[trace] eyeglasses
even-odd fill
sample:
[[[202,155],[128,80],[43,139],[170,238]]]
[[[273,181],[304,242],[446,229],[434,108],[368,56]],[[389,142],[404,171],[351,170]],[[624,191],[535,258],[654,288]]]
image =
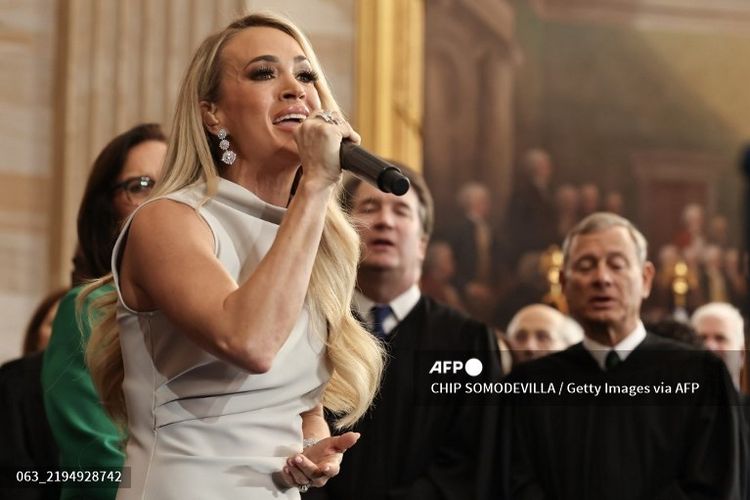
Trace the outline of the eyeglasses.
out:
[[[129,178],[113,186],[112,191],[114,193],[121,189],[123,190],[128,200],[132,203],[140,203],[150,194],[155,184],[154,180],[148,176],[138,176]]]

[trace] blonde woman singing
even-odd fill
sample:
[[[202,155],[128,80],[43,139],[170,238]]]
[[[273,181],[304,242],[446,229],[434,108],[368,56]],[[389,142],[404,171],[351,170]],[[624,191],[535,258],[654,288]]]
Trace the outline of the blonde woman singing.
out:
[[[98,301],[99,321],[88,347],[88,363],[107,410],[127,426],[126,466],[131,470],[131,487],[119,489],[118,498],[178,499],[201,498],[295,499],[310,487],[319,487],[338,472],[343,451],[355,444],[358,434],[348,432],[332,438],[323,416],[324,405],[338,415],[341,429],[355,422],[367,409],[378,386],[383,364],[381,347],[352,317],[350,306],[359,252],[359,239],[335,202],[341,179],[338,151],[342,138],[358,142],[360,138],[340,114],[309,42],[292,23],[269,14],[254,14],[238,20],[203,42],[190,64],[180,92],[163,177],[152,196],[127,222],[114,249],[112,274],[89,287],[89,291],[113,280],[117,293]]]

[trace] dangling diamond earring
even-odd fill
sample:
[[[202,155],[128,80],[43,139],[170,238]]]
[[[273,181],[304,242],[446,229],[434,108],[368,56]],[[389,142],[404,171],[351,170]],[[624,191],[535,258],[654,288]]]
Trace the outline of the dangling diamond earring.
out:
[[[228,134],[226,129],[221,128],[217,135],[220,141],[219,146],[223,153],[221,158],[222,162],[228,165],[232,165],[236,159],[236,153],[230,149],[230,144],[227,138]]]

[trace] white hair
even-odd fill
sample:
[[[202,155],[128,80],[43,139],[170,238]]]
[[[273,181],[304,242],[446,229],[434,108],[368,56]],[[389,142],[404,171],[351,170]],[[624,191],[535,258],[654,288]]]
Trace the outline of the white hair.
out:
[[[697,330],[697,325],[703,318],[710,317],[714,317],[719,318],[727,322],[730,326],[730,330],[728,333],[736,337],[739,341],[739,346],[744,349],[745,342],[744,331],[744,321],[742,316],[738,310],[733,306],[727,303],[719,302],[713,302],[704,305],[695,310],[691,318],[691,323]]]
[[[584,337],[584,332],[582,327],[572,318],[568,316],[565,316],[563,322],[559,328],[559,332],[564,342],[569,346],[576,344],[582,341]]]
[[[551,329],[550,334],[559,338],[566,347],[580,342],[584,336],[582,327],[576,321],[562,313],[558,310],[545,304],[531,304],[520,309],[513,317],[507,327],[507,336],[513,339],[521,326],[521,321],[524,316],[531,312],[538,312],[545,313],[550,316],[555,326]]]
[[[647,242],[642,233],[628,220],[618,215],[607,212],[595,212],[578,222],[576,226],[569,231],[564,240],[562,248],[563,256],[564,268],[568,269],[570,262],[570,248],[574,238],[580,235],[584,235],[601,232],[612,228],[621,227],[625,228],[634,243],[636,253],[641,269],[646,262],[648,253]]]

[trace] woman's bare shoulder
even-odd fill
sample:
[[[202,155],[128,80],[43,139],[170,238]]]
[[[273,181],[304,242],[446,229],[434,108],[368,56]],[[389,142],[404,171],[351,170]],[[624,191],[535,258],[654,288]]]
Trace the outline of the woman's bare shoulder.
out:
[[[213,237],[212,232],[207,222],[199,213],[197,209],[183,202],[167,198],[161,198],[150,202],[139,208],[131,223],[129,239],[135,238],[140,241],[151,242],[158,240],[164,243],[178,244],[192,242],[192,244],[200,242],[213,243]]]

